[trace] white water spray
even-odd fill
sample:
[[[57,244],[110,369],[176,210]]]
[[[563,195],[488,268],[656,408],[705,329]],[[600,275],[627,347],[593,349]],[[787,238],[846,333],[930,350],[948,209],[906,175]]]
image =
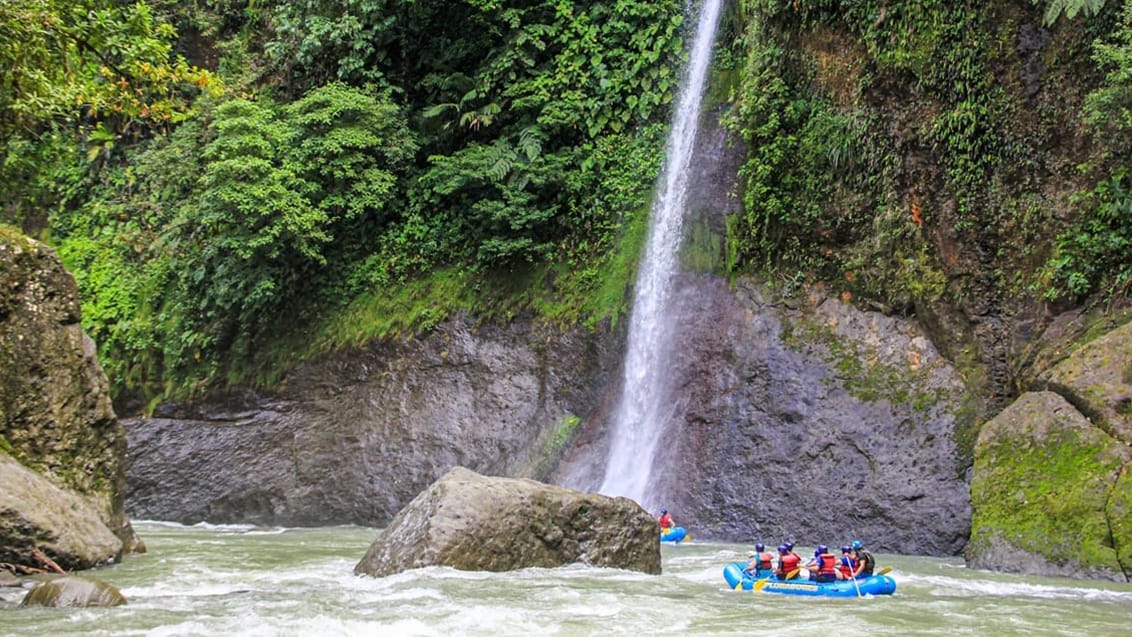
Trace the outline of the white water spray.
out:
[[[704,0],[688,65],[683,78],[666,149],[666,157],[650,213],[649,233],[642,261],[639,266],[629,329],[622,393],[611,430],[612,439],[605,475],[599,491],[608,495],[629,497],[646,506],[656,451],[672,413],[669,401],[668,355],[672,329],[669,304],[681,240],[689,171],[709,63],[722,0]]]

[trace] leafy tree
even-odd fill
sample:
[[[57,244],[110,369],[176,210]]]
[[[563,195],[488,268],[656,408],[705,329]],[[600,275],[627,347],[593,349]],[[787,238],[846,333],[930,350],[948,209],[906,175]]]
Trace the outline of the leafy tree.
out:
[[[150,124],[179,121],[186,115],[193,92],[185,92],[186,86],[204,87],[213,82],[211,75],[170,54],[175,34],[169,25],[155,21],[145,2],[129,4],[100,0],[26,2],[21,0],[0,0],[0,67],[3,73],[3,89],[0,93],[0,141],[17,130],[34,131],[45,121],[76,118],[79,114],[96,118],[115,117],[120,128],[137,121]]]
[[[136,139],[183,120],[191,111],[191,101],[201,88],[219,89],[214,77],[171,53],[175,34],[168,25],[155,20],[145,2],[124,3],[108,0],[44,1],[0,0],[0,181],[24,186],[8,190],[2,198],[11,217],[18,219],[38,211],[28,206],[46,197],[40,189],[49,187],[53,177],[43,174],[64,161],[60,134],[77,135],[76,143],[90,142],[94,154],[112,149],[117,140],[127,136]],[[44,156],[43,149],[54,148],[52,155]]]
[[[281,108],[268,100],[231,100],[218,107],[201,154],[203,169],[194,204],[181,207],[167,238],[176,255],[177,287],[173,298],[186,308],[180,321],[185,349],[174,358],[193,361],[202,352],[227,352],[238,357],[270,328],[287,306],[310,290],[327,261],[326,255],[342,223],[362,217],[380,217],[394,193],[398,168],[412,156],[415,145],[397,108],[386,100],[336,83],[316,90],[295,103]]]
[[[1097,15],[1105,5],[1106,0],[1031,0],[1034,5],[1047,4],[1046,11],[1043,18],[1044,24],[1048,26],[1056,22],[1058,18],[1064,15],[1069,19],[1075,18],[1078,14]]]

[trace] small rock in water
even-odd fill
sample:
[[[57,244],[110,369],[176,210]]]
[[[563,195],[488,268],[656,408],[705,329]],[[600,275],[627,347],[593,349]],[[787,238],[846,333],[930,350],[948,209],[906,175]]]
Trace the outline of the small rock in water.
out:
[[[40,584],[27,593],[21,606],[70,607],[108,607],[126,604],[126,599],[116,587],[100,580],[68,576],[64,576]]]

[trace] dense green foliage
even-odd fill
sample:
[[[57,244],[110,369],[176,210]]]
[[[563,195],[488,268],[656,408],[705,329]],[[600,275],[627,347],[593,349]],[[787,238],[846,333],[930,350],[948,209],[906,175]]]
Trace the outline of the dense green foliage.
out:
[[[62,78],[44,78],[43,90],[0,104],[6,131],[4,175],[21,182],[9,195],[8,217],[20,222],[39,214],[84,293],[84,320],[98,342],[115,387],[158,397],[278,372],[286,363],[326,348],[429,325],[460,309],[487,317],[534,311],[554,320],[574,322],[615,318],[621,310],[641,236],[638,228],[657,172],[668,106],[677,87],[682,39],[680,2],[638,2],[346,0],[314,3],[216,1],[187,6],[162,0],[123,7],[108,1],[89,0],[80,7],[53,3],[41,10],[46,19],[72,20],[66,31],[114,45],[101,24],[137,45],[118,54],[154,71],[149,81],[180,102],[125,102],[114,120],[99,103],[73,106],[72,95],[105,83],[98,68],[79,69],[51,110],[35,110],[33,97],[66,84]],[[25,28],[19,41],[49,56],[53,43]],[[206,94],[177,92],[184,79],[218,88]],[[4,25],[27,17],[4,3]],[[216,78],[187,65],[185,59],[214,68]],[[80,9],[103,18],[77,21]],[[166,125],[137,127],[147,116]],[[16,72],[34,72],[12,57]]]
[[[682,52],[682,3],[465,0],[206,1],[28,3],[0,0],[0,55],[5,63],[0,108],[4,216],[57,245],[83,289],[85,317],[118,389],[134,388],[154,397],[280,372],[289,362],[322,350],[428,326],[459,310],[503,318],[528,312],[568,324],[618,318],[632,277]],[[1132,0],[1018,0],[1006,3],[954,3],[937,0],[741,0],[730,11],[716,65],[734,66],[734,106],[727,119],[750,153],[741,169],[742,212],[727,222],[726,268],[733,274],[761,271],[791,288],[814,279],[835,283],[845,294],[910,314],[933,304],[1038,293],[1060,303],[1128,292],[1132,220],[1128,178],[1132,132]],[[710,239],[696,263],[716,263]]]
[[[1050,299],[1076,301],[1096,292],[1126,293],[1132,267],[1127,248],[1132,232],[1127,196],[1129,90],[1128,15],[1102,0],[996,3],[748,0],[740,3],[745,29],[739,45],[748,55],[731,124],[752,149],[742,170],[743,214],[729,224],[729,256],[738,269],[760,271],[794,285],[800,272],[887,307],[910,312],[936,302],[962,303],[973,296],[1006,299],[1038,290]],[[1084,129],[1074,122],[1091,122],[1093,150],[1087,154],[1065,144],[1063,131]],[[1068,171],[1076,174],[1071,182],[1050,177]],[[1035,31],[1035,22],[1049,25],[1049,32]]]
[[[1053,286],[1051,293],[1063,291],[1081,298],[1099,289],[1112,293],[1126,294],[1132,287],[1132,200],[1129,188],[1129,160],[1120,152],[1132,143],[1132,2],[1125,1],[1117,27],[1109,38],[1099,39],[1094,46],[1094,58],[1107,73],[1104,84],[1087,96],[1084,105],[1085,120],[1099,137],[1110,140],[1112,156],[1104,158],[1112,164],[1094,188],[1080,193],[1077,200],[1083,210],[1057,238],[1056,252],[1046,267]]]

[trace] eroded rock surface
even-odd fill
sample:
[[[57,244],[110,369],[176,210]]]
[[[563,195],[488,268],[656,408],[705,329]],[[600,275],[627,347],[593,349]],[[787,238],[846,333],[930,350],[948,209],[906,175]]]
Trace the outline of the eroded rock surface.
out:
[[[355,573],[384,576],[415,568],[437,565],[465,570],[506,571],[532,567],[551,568],[574,563],[660,574],[660,554],[657,522],[632,500],[580,492],[524,479],[486,477],[457,466],[407,505],[372,545],[355,568]]]
[[[111,406],[107,379],[97,360],[94,342],[82,331],[78,293],[73,279],[50,248],[8,229],[0,229],[0,397],[0,470],[4,476],[0,504],[0,561],[35,567],[42,567],[27,550],[29,543],[36,545],[65,568],[83,568],[117,559],[123,551],[141,549],[123,509],[126,450],[126,436]]]

